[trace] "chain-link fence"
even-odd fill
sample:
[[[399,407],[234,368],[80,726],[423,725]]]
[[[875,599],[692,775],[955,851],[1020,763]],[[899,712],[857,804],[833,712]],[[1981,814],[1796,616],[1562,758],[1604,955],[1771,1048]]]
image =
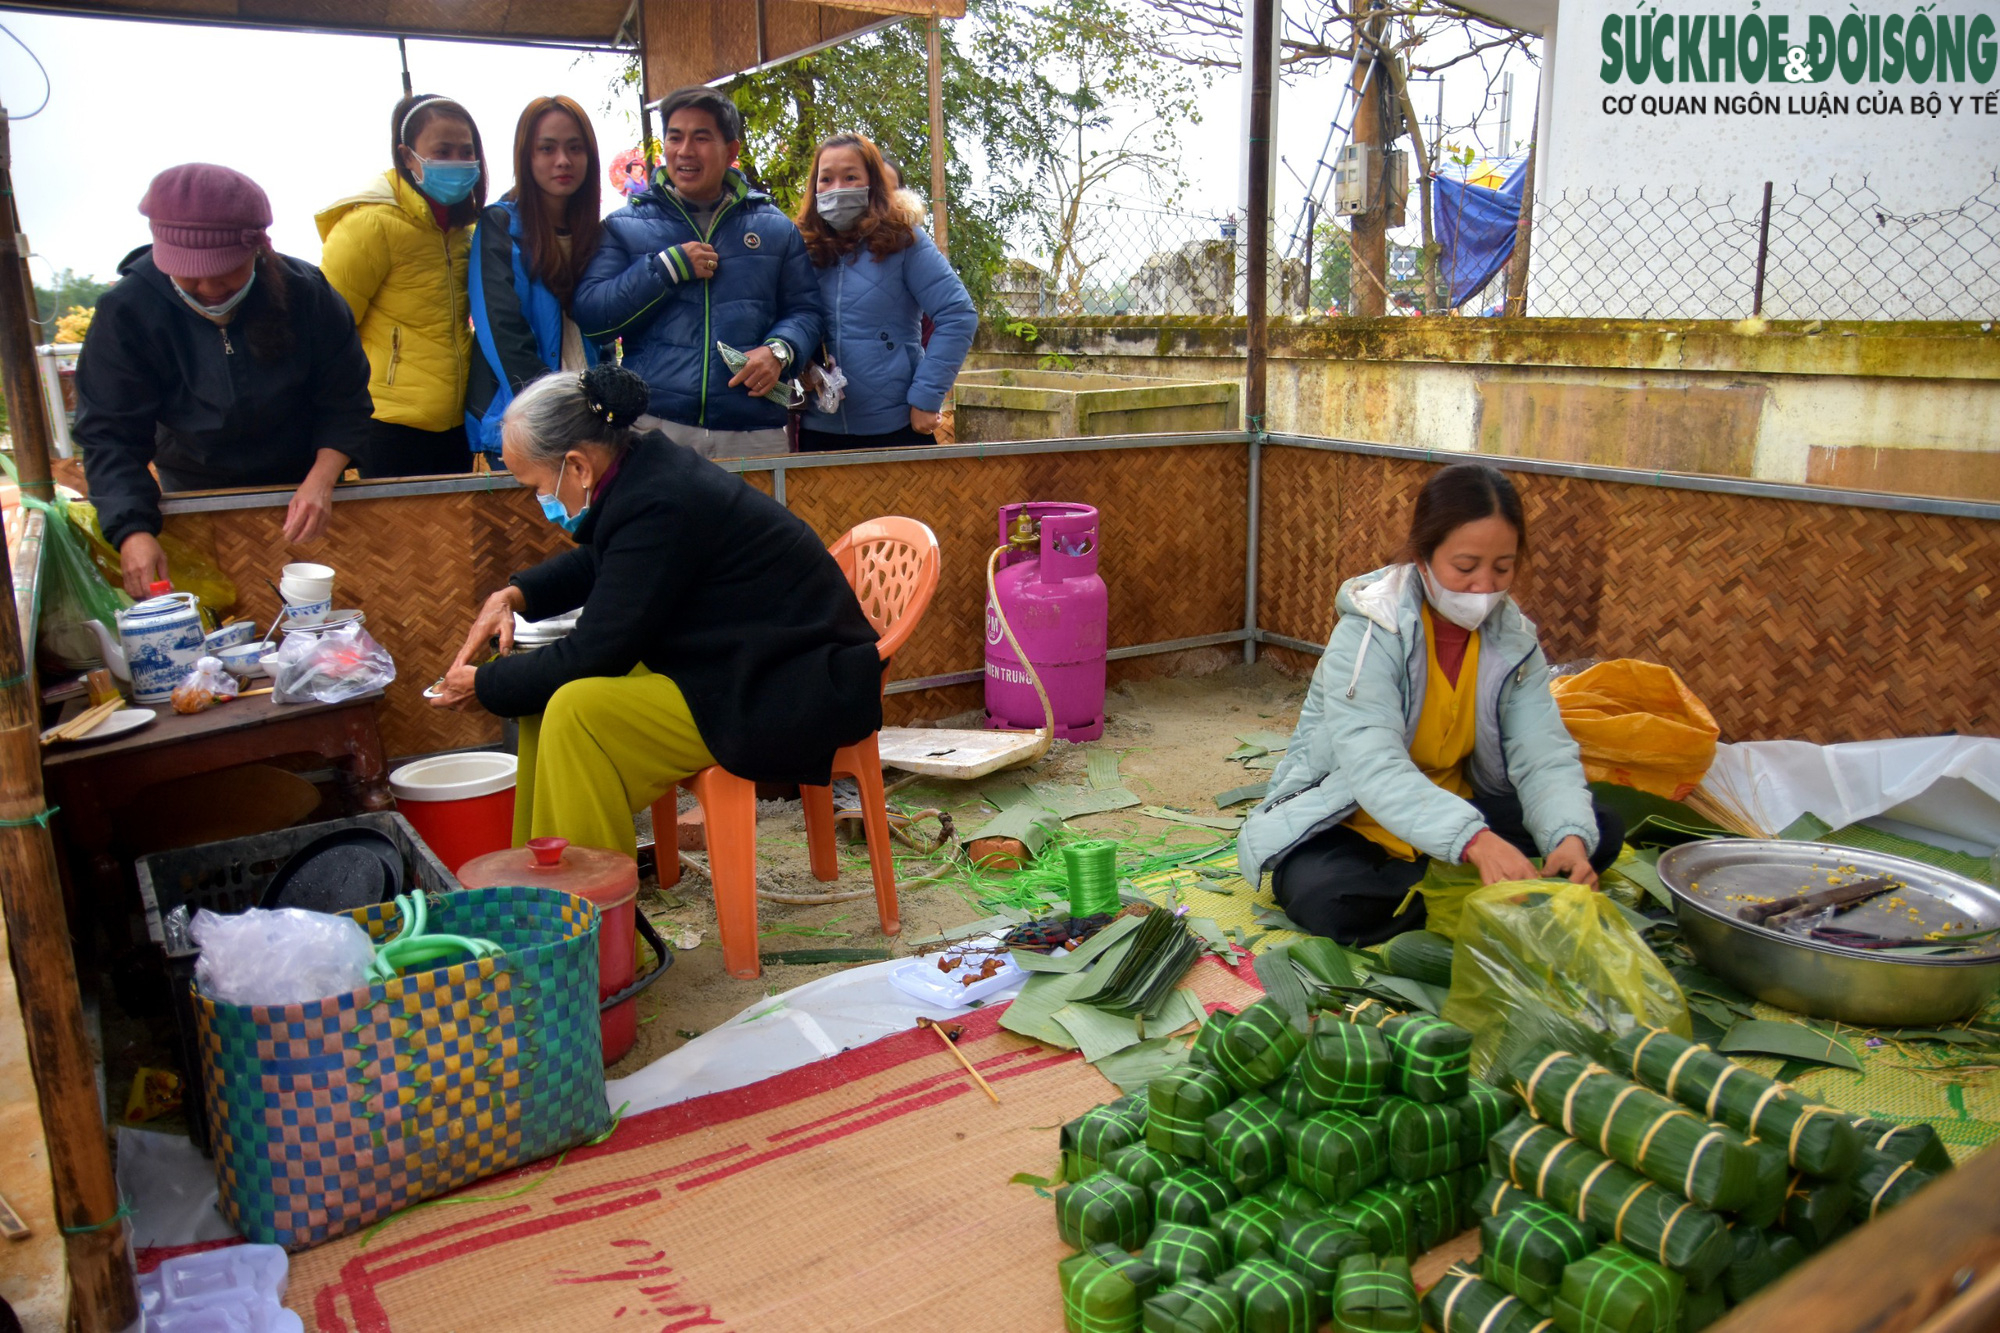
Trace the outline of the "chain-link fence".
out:
[[[1768,198],[1679,186],[1571,191],[1538,197],[1533,208],[1526,314],[1546,317],[1736,319],[1755,313],[1786,320],[1984,320],[2000,317],[2000,169],[1976,181],[1961,204],[1910,212],[1868,182],[1774,185]],[[1244,314],[1245,240],[1237,219],[1120,205],[1091,210],[1060,245],[1043,245],[1033,259],[1010,260],[995,293],[1008,312],[1023,318],[1087,315],[1223,316]],[[1274,226],[1268,305],[1273,315],[1337,317],[1354,312],[1357,292],[1379,278],[1352,261],[1347,222],[1312,207],[1283,212]],[[1414,196],[1403,224],[1389,231],[1387,274],[1379,276],[1390,312],[1415,314],[1426,307],[1423,246]],[[1485,287],[1457,304],[1455,315],[1496,315],[1504,310],[1508,277],[1505,266]],[[1448,275],[1454,257],[1444,253],[1439,266]]]

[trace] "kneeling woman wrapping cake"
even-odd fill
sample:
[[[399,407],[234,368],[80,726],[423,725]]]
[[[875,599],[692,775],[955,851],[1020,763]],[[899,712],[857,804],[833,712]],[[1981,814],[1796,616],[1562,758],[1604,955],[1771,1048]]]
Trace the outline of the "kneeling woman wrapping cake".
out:
[[[846,579],[812,529],[769,497],[660,434],[630,429],[649,401],[644,380],[609,365],[543,377],[517,395],[502,419],[503,458],[512,476],[535,489],[546,517],[574,535],[579,545],[518,574],[485,602],[434,702],[522,719],[514,842],[545,835],[633,855],[636,841],[631,815],[668,792],[678,780],[713,763],[753,781],[827,784],[834,752],[881,727],[881,665],[874,631]],[[571,634],[531,653],[508,655],[516,612],[537,621],[582,608]],[[503,655],[472,666],[496,635]]]
[[[1337,595],[1339,618],[1268,796],[1247,818],[1239,839],[1239,866],[1253,885],[1270,868],[1277,901],[1304,928],[1348,943],[1373,944],[1424,924],[1425,907],[1412,890],[1426,875],[1429,857],[1475,866],[1485,884],[1538,877],[1529,855],[1543,854],[1542,875],[1592,885],[1621,849],[1622,823],[1591,800],[1577,746],[1565,729],[1549,688],[1550,672],[1534,627],[1507,595],[1529,544],[1519,496],[1505,475],[1486,465],[1461,463],[1436,472],[1419,492],[1403,561],[1347,581]]]

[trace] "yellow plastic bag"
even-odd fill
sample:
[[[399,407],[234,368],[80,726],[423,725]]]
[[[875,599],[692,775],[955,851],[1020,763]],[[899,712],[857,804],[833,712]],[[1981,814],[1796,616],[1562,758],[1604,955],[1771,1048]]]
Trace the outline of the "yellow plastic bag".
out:
[[[1451,864],[1433,856],[1429,861],[1424,879],[1418,883],[1417,892],[1421,893],[1426,907],[1425,929],[1456,940],[1460,927],[1466,898],[1481,887],[1481,876],[1476,867],[1469,864]]]
[[[1710,712],[1669,667],[1632,658],[1597,664],[1574,676],[1557,679],[1551,687],[1564,724],[1581,747],[1587,778],[1633,788],[1676,801],[1685,800],[1713,763],[1719,728]]]
[[[169,578],[177,591],[195,593],[209,629],[214,627],[237,604],[238,592],[234,584],[205,553],[179,537],[163,532],[158,537],[169,564]],[[85,500],[70,504],[71,520],[88,538],[94,563],[113,588],[122,588],[124,576],[118,552],[104,539],[95,507]]]
[[[1496,1083],[1528,1052],[1545,1045],[1596,1057],[1612,1040],[1641,1026],[1662,1028],[1692,1039],[1687,1001],[1671,975],[1609,899],[1585,886],[1553,881],[1499,883],[1469,894],[1455,940],[1452,984],[1441,1017],[1474,1033],[1471,1066],[1474,1076]]]

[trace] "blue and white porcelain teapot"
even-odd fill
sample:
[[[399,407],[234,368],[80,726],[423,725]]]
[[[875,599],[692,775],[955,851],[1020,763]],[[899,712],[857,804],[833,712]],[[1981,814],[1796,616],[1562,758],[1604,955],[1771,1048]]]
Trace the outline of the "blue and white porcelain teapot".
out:
[[[120,642],[131,684],[133,701],[142,704],[168,701],[174,689],[203,654],[203,628],[196,594],[176,591],[154,597],[117,613]]]

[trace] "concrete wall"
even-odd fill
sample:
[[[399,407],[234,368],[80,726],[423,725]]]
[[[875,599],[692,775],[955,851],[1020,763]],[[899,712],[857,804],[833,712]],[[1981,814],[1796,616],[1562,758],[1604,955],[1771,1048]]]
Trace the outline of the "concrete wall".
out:
[[[2000,499],[2000,334],[1991,323],[1773,324],[1756,333],[1720,321],[1421,320],[1391,319],[1273,324],[1267,429],[1382,443],[1964,498]],[[974,368],[1027,367],[1054,351],[1083,371],[1203,379],[1242,376],[1243,322],[1229,319],[1162,320],[1133,317],[1041,322],[1032,348],[996,328],[983,327],[968,366]]]

